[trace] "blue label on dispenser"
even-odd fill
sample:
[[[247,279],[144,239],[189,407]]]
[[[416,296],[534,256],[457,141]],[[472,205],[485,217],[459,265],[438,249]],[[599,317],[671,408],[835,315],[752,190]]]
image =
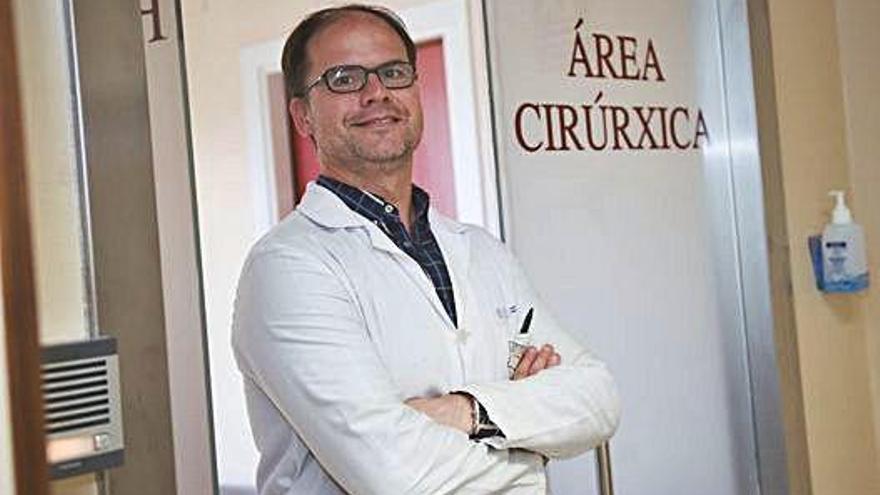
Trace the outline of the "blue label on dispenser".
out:
[[[865,273],[848,279],[832,281],[825,281],[824,286],[824,291],[836,293],[857,292],[866,289],[869,284],[869,276],[867,272]]]

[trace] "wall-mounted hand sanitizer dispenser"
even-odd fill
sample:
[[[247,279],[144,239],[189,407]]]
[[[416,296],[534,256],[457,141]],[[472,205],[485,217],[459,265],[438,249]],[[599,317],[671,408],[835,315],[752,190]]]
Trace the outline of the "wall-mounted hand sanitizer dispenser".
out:
[[[863,231],[861,227],[853,221],[852,215],[846,204],[844,191],[830,191],[830,195],[836,198],[836,204],[832,214],[831,222],[827,224],[821,236],[811,236],[808,240],[817,286],[822,292],[835,293],[857,292],[868,288],[869,278]]]
[[[836,204],[832,214],[832,221],[826,225],[822,235],[822,254],[824,281],[824,291],[829,292],[857,292],[868,287],[868,269],[866,259],[863,229],[853,221],[852,215],[845,202],[845,191],[832,191],[828,194],[836,198]]]
[[[102,338],[94,340],[47,346],[42,349],[42,387],[46,419],[47,445],[47,458],[50,465],[50,477],[56,479],[116,467],[123,463],[123,435],[118,365],[115,338]]]

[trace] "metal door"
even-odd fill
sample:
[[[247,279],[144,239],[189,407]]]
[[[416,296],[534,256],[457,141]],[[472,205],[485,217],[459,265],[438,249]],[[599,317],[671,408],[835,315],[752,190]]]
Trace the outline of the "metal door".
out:
[[[769,303],[759,164],[755,156],[754,98],[749,83],[748,25],[744,1],[671,0],[657,3],[637,0],[484,1],[491,78],[496,148],[506,239],[559,319],[609,364],[619,384],[623,405],[622,425],[611,442],[616,491],[623,494],[678,495],[732,495],[787,493]],[[583,458],[551,464],[551,486],[556,494],[594,493],[593,461]]]

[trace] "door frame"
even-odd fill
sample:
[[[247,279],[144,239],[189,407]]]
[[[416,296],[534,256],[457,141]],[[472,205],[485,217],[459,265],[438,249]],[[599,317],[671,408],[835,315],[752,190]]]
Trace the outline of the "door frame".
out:
[[[769,137],[769,122],[759,122],[758,101],[775,112],[775,102],[762,99],[762,69],[770,66],[768,37],[759,36],[762,24],[768,21],[764,0],[715,0],[722,53],[721,57],[729,142],[737,144],[729,148],[737,257],[740,269],[739,279],[743,325],[742,332],[747,362],[758,493],[769,495],[793,493],[790,477],[804,474],[787,469],[798,454],[786,445],[795,429],[786,429],[782,397],[792,386],[790,378],[795,377],[800,390],[799,372],[791,374],[791,361],[777,355],[777,347],[775,338],[784,338],[788,331],[783,313],[794,308],[780,289],[781,280],[769,277],[777,262],[771,256],[768,234],[786,226],[773,223],[772,212],[783,199],[781,184],[766,180],[782,165],[760,147]],[[730,349],[727,356],[733,358],[743,350]],[[745,66],[752,70],[738,70]]]
[[[11,0],[0,0],[0,99],[3,103],[0,107],[0,256],[2,262],[3,312],[5,330],[7,374],[11,423],[14,483],[18,494],[48,495],[48,468],[46,460],[43,407],[41,388],[39,340],[37,321],[37,299],[34,275],[34,256],[31,233],[26,173],[22,109]]]
[[[738,236],[746,340],[759,482],[761,493],[766,495],[811,493],[811,478],[793,296],[791,289],[791,269],[778,130],[776,95],[767,0],[716,0],[723,48],[724,79],[730,139],[738,145],[731,147],[737,238]],[[752,70],[737,70],[745,66]]]

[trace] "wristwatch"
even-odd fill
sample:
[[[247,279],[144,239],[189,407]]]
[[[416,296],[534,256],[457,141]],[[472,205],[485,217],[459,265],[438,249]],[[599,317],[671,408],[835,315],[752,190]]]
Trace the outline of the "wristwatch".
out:
[[[488,413],[475,397],[472,397],[473,405],[472,431],[469,436],[469,439],[476,440],[498,436],[504,436],[502,431],[489,417]]]

